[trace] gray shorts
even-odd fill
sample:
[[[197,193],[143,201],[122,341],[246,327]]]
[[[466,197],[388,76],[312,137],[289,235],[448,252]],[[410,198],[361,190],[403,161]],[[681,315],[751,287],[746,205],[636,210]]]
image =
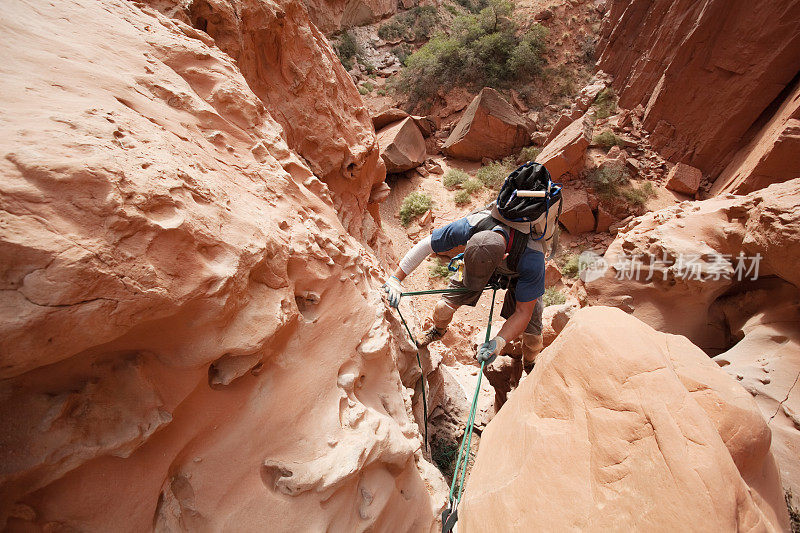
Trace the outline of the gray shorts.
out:
[[[448,293],[442,295],[442,299],[453,309],[458,309],[461,305],[475,306],[483,293],[483,291],[468,291],[470,292]],[[536,302],[531,318],[525,329],[525,333],[537,335],[542,335],[542,321],[543,305],[540,297]],[[515,283],[512,282],[506,293],[501,312],[501,317],[508,319],[512,315],[516,308],[515,287]],[[451,279],[448,288],[465,288],[462,282]]]

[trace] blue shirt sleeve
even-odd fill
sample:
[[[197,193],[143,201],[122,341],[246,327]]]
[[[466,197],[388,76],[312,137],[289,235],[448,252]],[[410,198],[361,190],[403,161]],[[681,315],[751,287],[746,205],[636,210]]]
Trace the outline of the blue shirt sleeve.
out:
[[[518,302],[529,302],[537,299],[544,294],[545,286],[545,260],[542,252],[530,249],[526,249],[519,261],[518,268],[519,276],[515,291],[515,297]]]
[[[431,247],[435,253],[439,253],[447,251],[461,245],[465,245],[469,238],[471,227],[465,217],[457,220],[449,224],[434,230],[431,237]]]

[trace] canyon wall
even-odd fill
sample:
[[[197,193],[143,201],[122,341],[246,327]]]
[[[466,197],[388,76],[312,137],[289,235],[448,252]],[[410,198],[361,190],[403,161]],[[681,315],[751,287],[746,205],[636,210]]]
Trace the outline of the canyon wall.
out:
[[[397,12],[399,6],[406,8],[412,7],[415,2],[410,0],[303,0],[314,23],[319,29],[327,34],[344,29],[377,21],[392,15]]]
[[[345,227],[381,253],[391,253],[378,230],[379,218],[370,216],[367,210],[372,187],[382,184],[386,174],[369,114],[360,97],[357,88],[323,35],[311,21],[303,3],[298,0],[196,0],[186,3],[169,0],[149,0],[151,5],[163,13],[186,22],[209,35],[220,49],[233,58],[252,91],[270,111],[271,116],[281,125],[287,142],[319,178],[328,185],[337,211]]]
[[[725,171],[715,191],[730,190],[749,192],[763,185],[797,177],[800,167],[797,156],[786,160],[786,154],[797,148],[796,96],[792,96],[791,86],[800,72],[800,3],[794,0],[763,0],[755,2],[743,0],[612,0],[603,26],[599,54],[599,67],[613,75],[621,106],[632,109],[638,105],[644,106],[644,125],[651,133],[651,142],[667,159],[688,163],[701,169],[712,181]],[[747,151],[736,157],[739,163],[726,169],[741,148]],[[746,149],[751,140],[760,146]]]
[[[330,125],[340,120],[328,114],[348,106],[350,88],[320,89],[313,79],[338,84],[340,65],[294,4],[247,3],[275,19],[254,19],[267,39],[257,46],[262,60],[297,74],[297,85],[276,102],[282,77],[254,94],[253,83],[205,31],[124,0],[73,0],[51,4],[14,0],[4,4],[0,112],[0,397],[0,524],[14,530],[335,530],[430,530],[439,504],[430,493],[443,486],[441,475],[421,457],[421,439],[411,408],[413,380],[407,379],[414,355],[395,341],[398,325],[379,298],[379,261],[360,241],[359,225],[335,210],[354,201],[361,208],[376,177],[369,174],[371,127],[360,122],[357,97],[342,131],[330,130],[336,150],[317,152],[321,139],[306,145],[276,119],[293,121],[295,129],[310,127],[292,112],[308,104],[311,92],[321,90],[307,115]],[[321,52],[308,52],[299,64],[282,55],[299,27]]]

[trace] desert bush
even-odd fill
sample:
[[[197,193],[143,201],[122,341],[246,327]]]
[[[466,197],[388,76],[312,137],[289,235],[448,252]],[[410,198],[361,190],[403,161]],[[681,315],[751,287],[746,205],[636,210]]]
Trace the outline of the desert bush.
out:
[[[350,70],[352,68],[357,57],[361,52],[360,48],[354,37],[349,31],[345,31],[339,38],[335,46],[336,52],[342,64],[346,70]]]
[[[554,305],[558,305],[562,304],[566,302],[566,296],[561,292],[554,287],[547,287],[542,297],[542,303],[544,307]]]
[[[561,256],[557,262],[559,263],[562,274],[567,277],[574,278],[578,276],[579,272],[579,256],[573,253],[569,253]]]
[[[616,145],[623,146],[621,139],[617,136],[610,130],[605,130],[598,134],[593,137],[593,143],[607,151],[612,147]]]
[[[472,195],[476,192],[483,188],[483,183],[479,180],[475,178],[468,178],[461,186],[462,190],[468,192],[466,193]]]
[[[476,178],[488,188],[492,189],[496,189],[500,187],[508,175],[515,169],[513,158],[509,157],[499,161],[495,161],[480,168],[476,174]]]
[[[602,90],[598,95],[593,105],[596,110],[598,119],[602,119],[607,118],[617,112],[616,95],[612,88],[609,87]]]
[[[618,196],[620,188],[628,183],[629,179],[629,175],[620,162],[613,162],[611,163],[602,165],[589,173],[588,178],[589,183],[597,192],[602,197],[609,198]]]
[[[392,47],[391,51],[398,59],[401,63],[401,64],[405,65],[407,58],[411,55],[412,51],[410,46],[405,43]]]
[[[436,258],[433,263],[429,267],[429,273],[431,277],[449,278],[453,273],[448,270],[447,264],[443,263],[440,258]]]
[[[635,206],[643,206],[649,198],[655,196],[656,192],[651,182],[647,182],[638,187],[630,182],[629,175],[620,162],[613,162],[602,166],[592,171],[588,176],[589,183],[603,199],[611,201],[623,201]]]
[[[455,189],[463,183],[470,178],[469,174],[459,169],[449,169],[443,178],[443,184],[447,189],[451,190]]]
[[[459,190],[454,196],[454,203],[457,205],[465,205],[471,203],[471,195],[465,190]]]
[[[517,164],[523,164],[529,161],[534,161],[541,151],[540,147],[533,146],[523,147],[519,153],[516,159]]]
[[[401,224],[404,226],[408,226],[413,218],[423,214],[432,207],[432,200],[430,195],[419,192],[412,192],[404,198],[399,212]]]
[[[638,188],[634,184],[629,184],[621,189],[622,197],[629,203],[635,206],[643,206],[649,198],[655,196],[656,193],[651,182],[647,182]]]
[[[799,509],[793,505],[793,497],[791,489],[785,489],[785,499],[789,515],[790,521],[790,525],[792,533],[800,532],[800,509]]]
[[[456,86],[465,86],[475,88],[487,86],[498,87],[528,81],[540,74],[544,63],[546,29],[536,23],[524,32],[511,17],[514,5],[506,0],[490,0],[488,6],[481,9],[479,13],[462,15],[454,18],[451,35],[440,33],[406,59],[406,68],[402,70],[395,82],[398,89],[409,96],[412,103],[428,100],[442,89],[446,90]]]

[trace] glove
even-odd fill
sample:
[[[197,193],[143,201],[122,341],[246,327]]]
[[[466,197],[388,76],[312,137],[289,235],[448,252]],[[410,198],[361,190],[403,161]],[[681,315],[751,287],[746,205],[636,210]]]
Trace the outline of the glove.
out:
[[[397,277],[391,276],[383,286],[384,291],[388,294],[388,299],[390,306],[396,308],[399,306],[401,295],[404,291],[404,289]]]
[[[496,337],[487,342],[481,344],[478,350],[477,361],[481,363],[491,364],[506,345],[506,340],[499,336]]]

